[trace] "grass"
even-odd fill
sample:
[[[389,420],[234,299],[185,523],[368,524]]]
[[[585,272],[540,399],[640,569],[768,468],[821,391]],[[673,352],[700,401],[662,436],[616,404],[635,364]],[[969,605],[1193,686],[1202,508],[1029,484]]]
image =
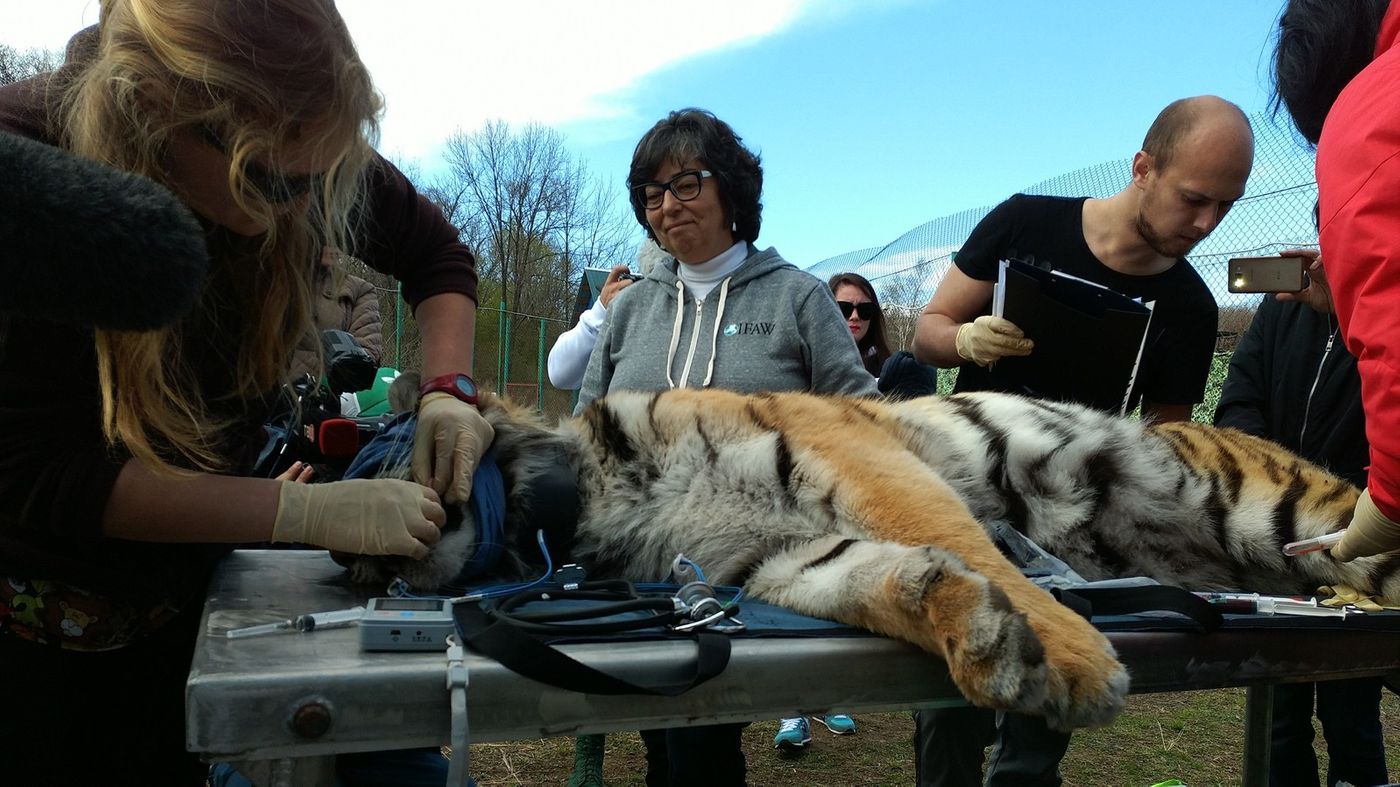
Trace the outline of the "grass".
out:
[[[1094,785],[1143,786],[1174,777],[1193,787],[1240,784],[1243,746],[1244,690],[1221,690],[1132,696],[1127,709],[1111,727],[1076,734],[1062,766],[1066,787]],[[743,735],[751,785],[815,787],[845,785],[913,785],[912,721],[907,713],[857,715],[859,732],[851,736],[833,736],[815,724],[813,743],[798,756],[785,756],[774,750],[770,742],[777,729],[777,721],[754,722]],[[565,784],[573,762],[573,739],[548,739],[540,741],[472,745],[472,771],[480,786]],[[635,732],[608,735],[605,774],[607,784],[622,787],[644,785],[644,750]],[[1382,706],[1390,773],[1400,773],[1400,699],[1386,691]],[[1325,773],[1326,750],[1318,745],[1321,772]]]

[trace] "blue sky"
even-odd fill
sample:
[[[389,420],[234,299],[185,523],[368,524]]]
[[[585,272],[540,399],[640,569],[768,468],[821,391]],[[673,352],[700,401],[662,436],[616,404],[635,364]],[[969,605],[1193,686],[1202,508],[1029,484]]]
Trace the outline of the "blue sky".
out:
[[[1155,113],[1172,99],[1203,93],[1222,94],[1252,113],[1268,106],[1270,38],[1283,0],[1038,0],[867,0],[715,0],[704,5],[628,0],[512,0],[495,4],[454,0],[342,0],[339,5],[387,101],[382,146],[387,153],[433,171],[440,142],[455,128],[471,130],[490,118],[551,124],[597,174],[617,184],[619,203],[632,146],[643,131],[671,109],[694,104],[717,112],[762,154],[766,171],[764,226],[760,240],[803,266],[843,252],[878,245],[929,219],[998,201],[1017,189],[1067,171],[1133,154]],[[68,33],[96,17],[96,0],[0,0],[0,43],[60,48]]]

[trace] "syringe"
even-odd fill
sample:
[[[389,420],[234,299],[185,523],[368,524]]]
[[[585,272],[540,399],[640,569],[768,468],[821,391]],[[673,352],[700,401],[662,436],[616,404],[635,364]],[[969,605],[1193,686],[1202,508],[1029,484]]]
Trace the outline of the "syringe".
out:
[[[347,626],[359,622],[365,611],[365,606],[358,606],[347,609],[303,614],[291,619],[229,630],[224,634],[228,638],[244,638],[293,630],[306,631]]]
[[[1287,543],[1283,548],[1283,553],[1287,556],[1294,556],[1329,549],[1339,543],[1345,534],[1345,530],[1322,535],[1324,536]]]
[[[1323,617],[1345,617],[1349,614],[1357,611],[1339,607],[1330,607],[1319,605],[1316,598],[1270,596],[1253,593],[1232,593],[1202,592],[1196,594],[1222,611],[1234,613]]]

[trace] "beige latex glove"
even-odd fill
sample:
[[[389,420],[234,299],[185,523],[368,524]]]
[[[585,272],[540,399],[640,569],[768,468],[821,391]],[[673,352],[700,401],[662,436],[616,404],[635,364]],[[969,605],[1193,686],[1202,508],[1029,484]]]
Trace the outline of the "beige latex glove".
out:
[[[443,392],[431,392],[419,401],[411,471],[414,479],[438,492],[448,504],[464,502],[470,497],[473,474],[482,456],[494,438],[494,430],[477,408]]]
[[[984,314],[972,322],[960,325],[955,338],[955,347],[959,356],[980,366],[986,367],[1002,357],[1028,355],[1033,348],[1033,341],[1024,338],[1023,332],[1013,323],[1003,318]]]
[[[1331,607],[1337,607],[1352,606],[1365,612],[1379,612],[1385,609],[1397,609],[1397,607],[1380,605],[1374,596],[1365,595],[1355,588],[1347,585],[1319,586],[1320,605]]]
[[[440,538],[439,528],[445,523],[445,513],[434,491],[413,482],[394,479],[360,479],[321,484],[308,484],[286,481],[281,484],[278,507],[271,540],[315,545],[342,552],[373,555],[404,555],[421,559]]]
[[[1330,550],[1332,557],[1342,562],[1347,562],[1356,558],[1369,556],[1400,548],[1400,525],[1384,516],[1372,501],[1368,490],[1363,490],[1356,504],[1352,520],[1341,541]]]

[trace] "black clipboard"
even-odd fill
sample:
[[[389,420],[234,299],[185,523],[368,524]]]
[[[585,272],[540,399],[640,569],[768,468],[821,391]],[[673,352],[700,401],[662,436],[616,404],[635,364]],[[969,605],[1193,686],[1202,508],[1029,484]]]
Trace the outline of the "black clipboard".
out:
[[[1153,311],[1153,302],[1144,303],[1096,283],[1017,260],[1001,261],[993,312],[1018,326],[1036,345],[1028,356],[1000,358],[987,372],[992,388],[1048,399],[1077,402],[1122,415],[1126,414]]]

